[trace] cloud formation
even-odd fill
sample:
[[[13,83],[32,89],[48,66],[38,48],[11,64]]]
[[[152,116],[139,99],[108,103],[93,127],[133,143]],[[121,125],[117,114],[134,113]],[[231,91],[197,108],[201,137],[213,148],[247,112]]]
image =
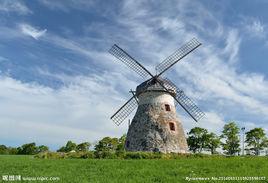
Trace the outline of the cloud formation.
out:
[[[254,38],[265,39],[267,36],[267,26],[263,23],[257,18],[249,17],[243,17],[242,26],[249,37]]]
[[[28,24],[20,24],[19,26],[22,33],[26,35],[30,36],[35,39],[37,40],[46,33],[47,30],[46,29],[42,30],[38,30],[38,29]]]
[[[8,13],[15,12],[22,15],[31,14],[32,12],[22,1],[16,0],[11,0],[13,1],[7,0],[1,0],[0,3],[0,11]]]
[[[73,78],[65,77],[65,81],[69,85],[58,90],[56,90],[33,83],[26,83],[7,77],[0,77],[0,95],[7,103],[2,101],[0,105],[0,117],[1,115],[0,125],[3,133],[0,134],[1,139],[12,142],[17,145],[31,141],[35,141],[38,143],[44,143],[50,145],[50,147],[56,148],[65,143],[69,138],[77,142],[88,141],[93,142],[107,135],[114,136],[119,136],[125,132],[124,125],[118,129],[109,119],[115,108],[114,104],[122,102],[121,96],[115,90],[114,83],[117,79],[122,80],[118,74],[113,75],[114,81],[108,79],[111,75],[98,76],[78,77]]]
[[[71,10],[71,9],[86,10],[88,8],[92,7],[94,3],[93,1],[83,0],[65,0],[63,3],[63,1],[45,0],[39,0],[40,3],[45,6],[53,10],[59,10],[64,11],[66,12]]]

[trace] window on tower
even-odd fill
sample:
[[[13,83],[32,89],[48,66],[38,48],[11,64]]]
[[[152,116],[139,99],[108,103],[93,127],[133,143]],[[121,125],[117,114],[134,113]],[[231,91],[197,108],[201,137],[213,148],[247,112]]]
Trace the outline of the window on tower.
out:
[[[175,131],[175,124],[171,122],[170,124],[169,122],[169,126],[171,131]]]
[[[170,105],[169,104],[165,104],[165,110],[167,111],[171,111]]]

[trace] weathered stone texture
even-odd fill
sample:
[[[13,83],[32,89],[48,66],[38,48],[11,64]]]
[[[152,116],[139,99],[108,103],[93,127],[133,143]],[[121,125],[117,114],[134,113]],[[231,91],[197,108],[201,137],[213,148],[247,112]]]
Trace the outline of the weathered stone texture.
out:
[[[152,94],[154,92],[149,92],[151,93],[139,97],[140,99],[144,97],[142,101],[149,101],[140,104],[129,128],[128,132],[125,146],[127,151],[150,151],[167,153],[172,152],[187,153],[188,148],[183,129],[182,125],[180,121],[176,115],[176,110],[174,104],[173,98],[169,94],[162,92],[153,97]],[[171,111],[165,111],[165,103],[169,103]],[[171,130],[170,123],[174,123],[175,130]],[[154,100],[156,96],[161,100]],[[168,94],[168,97],[163,96]]]

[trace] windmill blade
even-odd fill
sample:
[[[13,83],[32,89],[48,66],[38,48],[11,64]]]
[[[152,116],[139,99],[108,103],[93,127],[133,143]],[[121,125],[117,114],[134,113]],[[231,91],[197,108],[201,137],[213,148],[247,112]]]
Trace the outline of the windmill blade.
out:
[[[172,82],[169,79],[165,78],[165,80],[168,86],[168,88],[171,88],[176,91],[176,95],[175,97],[172,95],[174,98],[185,111],[197,122],[198,121],[203,117],[204,117],[205,113],[200,110],[197,106],[189,97],[185,95],[184,91],[180,89]],[[168,91],[167,87],[162,84],[160,84],[164,89]]]
[[[171,55],[168,57],[162,62],[156,66],[156,69],[157,73],[160,73],[156,76],[160,76],[161,75],[167,70],[175,64],[180,60],[190,53],[202,44],[195,38],[194,38],[191,40],[176,51]]]
[[[132,96],[133,94],[135,101],[136,99],[137,104],[139,104],[138,99],[135,93],[137,92],[135,91],[132,90],[132,89],[128,92],[132,93]]]
[[[135,99],[136,96],[131,97],[117,112],[110,118],[115,122],[115,124],[118,126],[125,120],[138,105],[138,104]]]
[[[153,75],[143,66],[136,60],[127,53],[125,51],[115,44],[114,44],[109,51],[110,55],[111,54],[128,66],[130,68],[140,75],[141,77],[145,78],[149,76],[153,77]]]
[[[203,117],[204,117],[205,113],[201,111],[193,101],[187,96],[186,96],[182,90],[177,90],[177,93],[176,98],[178,102],[185,111],[197,122],[198,121]]]

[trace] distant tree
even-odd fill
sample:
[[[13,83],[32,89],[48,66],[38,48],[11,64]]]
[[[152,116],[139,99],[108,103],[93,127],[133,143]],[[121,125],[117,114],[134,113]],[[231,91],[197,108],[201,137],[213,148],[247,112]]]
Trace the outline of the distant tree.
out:
[[[88,142],[84,142],[79,144],[78,144],[76,148],[78,152],[79,151],[88,151],[90,146],[92,145]]]
[[[125,146],[126,138],[126,134],[123,134],[118,140],[118,145],[116,149],[116,151],[125,151]]]
[[[75,150],[76,150],[76,144],[74,142],[70,141],[68,141],[65,147],[65,152],[69,152]]]
[[[37,153],[49,151],[49,148],[47,146],[43,145],[39,146],[37,148]]]
[[[4,145],[0,145],[0,154],[9,154],[13,155],[18,153],[18,152],[17,148],[9,147],[8,147]]]
[[[117,138],[105,137],[99,141],[95,146],[95,150],[98,152],[103,151],[114,151],[116,150],[119,143],[119,140]]]
[[[13,147],[9,147],[8,149],[9,153],[7,154],[14,155],[18,154],[18,149]]]
[[[208,133],[210,134],[207,134],[206,141],[206,147],[210,150],[211,154],[215,154],[217,153],[216,149],[219,147],[220,147],[221,142],[220,141],[220,136],[219,138],[216,134],[212,133]]]
[[[239,138],[239,129],[238,127],[234,122],[230,122],[224,126],[224,128],[222,132],[221,138],[225,139],[225,141],[226,142],[222,143],[223,150],[225,150],[225,153],[229,155],[234,155],[239,152],[240,152],[239,143],[240,143]]]
[[[65,152],[65,146],[62,146],[61,148],[56,151],[58,152]]]
[[[32,155],[37,153],[37,148],[35,143],[34,142],[32,143],[25,144],[18,148],[18,154]]]
[[[68,141],[65,146],[62,146],[59,150],[58,148],[57,152],[69,152],[75,150],[76,150],[77,146],[76,143],[72,142],[73,141]]]
[[[22,147],[17,147],[17,154],[22,154]]]
[[[260,128],[255,128],[247,132],[246,133],[246,138],[245,142],[247,143],[247,147],[254,152],[255,155],[259,155],[260,154],[260,150],[262,150],[266,147],[268,146],[268,141],[266,137],[264,129]]]
[[[5,145],[0,145],[0,154],[9,154],[8,149]]]
[[[198,127],[194,127],[196,128],[191,129],[189,133],[188,134],[187,142],[190,150],[196,153],[196,152],[201,153],[204,148],[206,147],[208,135],[208,131],[206,129]]]

